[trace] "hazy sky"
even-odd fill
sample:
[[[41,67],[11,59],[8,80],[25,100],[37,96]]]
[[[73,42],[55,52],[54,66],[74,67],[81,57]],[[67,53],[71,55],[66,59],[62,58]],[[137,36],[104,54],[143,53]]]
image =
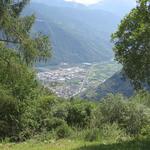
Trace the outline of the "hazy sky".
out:
[[[87,5],[94,4],[98,3],[99,2],[103,0],[64,0],[66,1],[75,2]]]
[[[106,1],[106,0],[65,0],[65,1],[77,2],[77,3],[85,4],[85,5],[91,5],[91,4],[95,4],[99,2]],[[119,0],[121,2],[135,3],[136,2],[136,0]],[[116,0],[113,0],[116,1]],[[108,0],[107,0],[108,1]]]
[[[114,1],[116,4],[116,2],[119,3],[123,3],[121,4],[126,3],[128,3],[130,5],[131,4],[132,5],[136,3],[136,0],[69,0],[65,0],[63,1],[74,2],[86,5],[96,4],[96,3],[100,2],[104,3],[102,2],[109,2],[109,1],[113,2]],[[40,2],[45,3],[43,2],[49,3],[47,2],[56,1],[54,0],[30,0],[36,2]]]

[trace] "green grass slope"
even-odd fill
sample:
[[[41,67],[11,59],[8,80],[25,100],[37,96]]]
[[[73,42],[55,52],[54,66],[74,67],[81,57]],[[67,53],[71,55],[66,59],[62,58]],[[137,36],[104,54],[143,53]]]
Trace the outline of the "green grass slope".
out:
[[[50,141],[53,143],[42,143],[28,142],[17,144],[1,144],[0,146],[0,150],[149,150],[150,148],[150,141],[147,140],[143,141],[133,141],[122,143],[104,144],[96,142],[89,142],[77,141],[65,140],[61,140],[56,142]]]

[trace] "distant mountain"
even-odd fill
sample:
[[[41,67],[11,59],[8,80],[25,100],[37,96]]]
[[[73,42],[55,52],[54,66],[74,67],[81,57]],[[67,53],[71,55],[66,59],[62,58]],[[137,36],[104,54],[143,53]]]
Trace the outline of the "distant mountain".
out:
[[[130,10],[136,6],[136,0],[103,0],[103,1],[98,3],[98,4],[91,5],[88,7],[95,9],[103,9],[103,10],[111,12],[119,16],[123,17],[130,12]]]
[[[79,7],[77,8],[81,7],[85,7],[86,6],[78,3],[72,2],[71,2],[63,0],[43,0],[45,1],[41,0],[32,0],[32,2],[36,3],[45,4],[49,6],[62,7],[69,7],[73,8],[74,7]]]
[[[131,9],[135,7],[136,3],[136,0],[105,0],[101,1],[98,3],[91,5],[86,6],[80,3],[71,2],[67,2],[64,0],[43,0],[45,1],[41,0],[32,0],[33,2],[45,4],[50,6],[65,7],[74,7],[79,8],[79,7],[81,8],[86,7],[90,9],[99,9],[107,11],[122,17],[126,15]]]
[[[96,100],[98,101],[106,96],[111,93],[112,94],[118,94],[116,93],[123,94],[125,96],[129,97],[133,95],[134,91],[134,89],[129,80],[129,79],[126,78],[128,77],[123,76],[121,72],[117,72],[119,73],[114,74],[112,77],[107,80],[102,84],[97,87],[98,88],[88,90],[81,94],[81,97],[87,99],[92,100]]]
[[[81,7],[60,7],[59,3],[60,1],[55,1],[58,2],[59,7],[56,7],[56,3],[50,6],[38,3],[32,3],[28,6],[24,12],[25,15],[30,14],[34,12],[37,17],[36,23],[33,28],[33,31],[41,31],[45,34],[49,35],[51,39],[53,48],[53,57],[51,61],[48,62],[51,64],[58,64],[62,62],[72,63],[93,62],[97,62],[106,61],[112,59],[113,55],[112,49],[112,45],[110,41],[110,37],[111,33],[115,31],[120,20],[120,18],[108,12],[102,10],[90,9],[81,5]]]

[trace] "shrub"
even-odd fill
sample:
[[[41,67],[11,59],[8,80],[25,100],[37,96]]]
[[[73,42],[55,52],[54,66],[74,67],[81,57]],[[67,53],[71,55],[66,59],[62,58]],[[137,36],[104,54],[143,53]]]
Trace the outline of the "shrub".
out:
[[[100,129],[96,128],[94,129],[88,129],[84,131],[84,140],[89,141],[91,142],[100,140],[101,132],[100,134]]]
[[[68,109],[68,115],[66,119],[67,123],[71,126],[73,126],[79,128],[84,128],[88,126],[90,126],[91,121],[93,116],[93,105],[91,103],[82,101],[73,101]]]
[[[130,98],[131,101],[138,104],[141,104],[145,106],[150,108],[150,93],[147,91],[140,91],[138,92],[134,95],[134,96]]]
[[[93,142],[93,141],[97,141],[103,143],[107,142],[111,143],[123,141],[129,140],[130,138],[131,137],[127,136],[126,132],[122,129],[115,123],[111,124],[103,124],[103,127],[97,128],[93,128],[85,129],[81,131],[80,130],[76,136],[77,139]]]
[[[53,129],[58,128],[56,127],[63,125],[65,121],[62,119],[54,115],[57,110],[57,102],[59,105],[57,98],[53,96],[46,96],[42,97],[38,100],[35,100],[29,103],[27,109],[26,107],[26,111],[23,116],[23,120],[22,120],[24,128],[29,128],[35,131],[35,132],[39,132],[43,130],[44,129],[48,131],[51,131]]]
[[[32,138],[34,135],[34,131],[32,129],[26,128],[22,131],[21,131],[17,137],[18,138],[14,141],[18,140],[16,141],[22,142],[27,140],[28,139]]]
[[[135,136],[139,135],[143,126],[147,124],[149,124],[148,117],[148,116],[150,113],[148,113],[147,109],[150,109],[142,105],[134,102],[135,101],[128,101],[125,99],[120,95],[111,95],[102,101],[100,108],[96,111],[100,111],[102,116],[101,123],[102,124],[110,124],[117,123],[121,129],[125,130],[127,133],[128,134]],[[99,116],[96,115],[97,121],[99,117]]]
[[[57,138],[56,132],[53,130],[49,132],[43,130],[42,132],[34,136],[34,140],[35,139],[40,142],[47,142],[45,143],[51,142],[51,140],[55,141]]]
[[[20,128],[20,116],[18,108],[18,104],[16,100],[11,94],[11,92],[0,86],[0,138],[3,138],[15,136],[17,135],[20,129],[19,126]]]
[[[56,130],[56,132],[58,139],[62,138],[66,138],[70,136],[71,136],[72,132],[72,129],[66,124],[59,126]]]
[[[102,133],[101,135],[104,140],[109,141],[112,143],[115,142],[124,141],[130,138],[127,136],[125,131],[119,127],[119,125],[115,123],[111,124],[105,124],[102,129]]]
[[[48,131],[54,130],[61,126],[63,126],[65,123],[65,121],[61,119],[57,118],[48,118],[50,119],[46,119],[42,122],[44,122],[43,129],[47,130]]]
[[[150,140],[150,125],[147,125],[143,127],[141,131],[141,136],[145,138]]]
[[[34,120],[34,125],[36,125],[35,128],[36,131],[39,132],[43,130],[44,129],[48,131],[50,131],[53,127],[56,120],[56,119],[54,120],[52,111],[56,105],[57,101],[57,98],[53,96],[42,96],[39,100],[35,101],[35,106],[32,105],[31,109],[30,107],[31,112],[32,120]],[[32,110],[33,108],[33,112]]]
[[[144,126],[147,124],[148,124],[148,116],[147,116],[148,114],[146,112],[146,108],[141,105],[138,105],[132,102],[129,102],[128,105],[128,109],[126,110],[126,114],[124,120],[123,119],[124,124],[123,122],[122,127],[124,127],[127,133],[131,135],[136,136],[140,134],[141,130],[143,127]]]
[[[101,111],[103,119],[102,120],[103,123],[109,123],[111,124],[116,122],[120,124],[122,124],[125,116],[126,116],[126,112],[128,105],[127,107],[127,103],[122,95],[109,95],[106,99],[105,98],[101,104],[100,110],[97,111]]]

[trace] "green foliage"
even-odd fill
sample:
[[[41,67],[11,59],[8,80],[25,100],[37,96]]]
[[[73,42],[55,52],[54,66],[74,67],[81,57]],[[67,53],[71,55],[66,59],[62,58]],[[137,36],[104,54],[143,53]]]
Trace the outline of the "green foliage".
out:
[[[7,143],[1,144],[0,149],[1,150],[7,149],[10,150],[36,150],[45,150],[49,149],[54,150],[149,150],[150,148],[150,144],[149,140],[136,140],[124,142],[117,143],[97,142],[87,142],[80,140],[71,140],[73,141],[66,139],[57,141],[47,139],[49,140],[43,140],[43,142],[32,140],[22,143],[15,144],[13,143]]]
[[[112,124],[104,124],[104,126],[102,128],[102,136],[105,141],[116,142],[125,141],[130,140],[130,138],[126,133],[124,130],[125,129],[120,128],[118,123],[114,123]]]
[[[143,138],[148,139],[150,140],[150,125],[147,125],[143,127],[141,131],[141,137],[145,137]]]
[[[18,100],[22,101],[28,97],[32,95],[29,94],[31,94],[33,89],[36,88],[37,84],[36,80],[35,82],[35,77],[33,71],[32,71],[24,64],[23,64],[17,56],[17,53],[13,52],[11,49],[5,48],[5,45],[0,43],[0,68],[1,66],[0,75],[0,83],[8,87],[12,92],[13,96],[17,98]]]
[[[119,127],[125,130],[127,134],[134,135],[134,136],[140,134],[141,130],[144,126],[145,124],[149,124],[149,109],[145,106],[128,101],[125,99],[120,95],[113,96],[110,95],[103,101],[100,107],[101,108],[97,110],[102,112],[101,113],[103,118],[101,119],[102,123],[109,123],[111,124],[116,123],[120,126]],[[97,116],[97,120],[98,118],[100,116]]]
[[[102,102],[101,107],[100,105],[100,110],[102,114],[104,123],[111,123],[111,124],[115,122],[118,122],[120,125],[122,122],[123,118],[126,114],[127,107],[127,103],[125,101],[124,97],[121,95],[109,95],[109,96],[105,98]]]
[[[150,50],[149,52],[150,46],[149,42],[150,32],[150,8],[149,10],[150,4],[150,0],[138,0],[137,3],[137,7],[130,12],[122,21],[119,27],[117,32],[112,35],[112,38],[115,45],[114,47],[114,51],[116,56],[116,60],[123,65],[123,69],[125,73],[131,80],[135,87],[135,88],[140,89],[143,85],[140,83],[150,83],[150,58],[149,60],[150,54]]]
[[[97,102],[93,102],[77,100],[67,101],[57,97],[50,93],[40,86],[36,80],[33,70],[29,67],[35,60],[43,59],[49,55],[50,46],[48,43],[48,38],[40,34],[31,37],[30,30],[35,19],[34,16],[21,17],[19,15],[26,4],[27,0],[19,1],[15,4],[10,1],[0,1],[0,15],[1,13],[0,22],[0,28],[4,33],[3,39],[0,39],[0,50],[0,125],[0,139],[10,138],[12,140],[23,141],[36,136],[42,140],[47,140],[52,138],[56,139],[67,138],[74,135],[75,131],[79,132],[80,138],[89,141],[97,141],[101,140],[106,141],[113,142],[129,140],[131,136],[145,138],[149,138],[150,111],[149,102],[149,93],[140,93],[128,100],[121,95],[110,95],[99,103]],[[146,8],[144,1],[140,1],[139,5],[133,12],[133,14]],[[6,43],[13,43],[13,45],[6,45]],[[138,16],[133,16],[137,19]]]
[[[120,142],[130,140],[130,136],[134,137],[149,138],[149,134],[150,112],[148,107],[144,104],[142,100],[140,102],[135,100],[135,97],[129,100],[128,100],[120,95],[110,95],[100,103],[96,102],[81,101],[77,100],[69,101],[63,100],[51,95],[48,96],[42,95],[37,98],[31,101],[27,101],[25,111],[18,117],[20,130],[15,130],[20,133],[15,134],[17,140],[22,141],[36,136],[38,140],[44,140],[57,139],[70,137],[77,139],[83,139],[87,141],[101,141]],[[5,114],[9,115],[9,112],[12,116],[12,110],[16,111],[16,107],[12,107],[11,112],[6,109],[12,106],[8,105],[8,107],[5,106],[3,110]],[[11,95],[4,90],[1,90],[4,96]],[[11,136],[7,132],[9,130],[5,130],[8,137]],[[147,92],[146,97],[143,96],[143,100],[144,99],[149,96]],[[6,120],[9,126],[10,121]],[[46,93],[42,89],[41,92]],[[16,113],[15,118],[16,120]]]
[[[88,129],[82,132],[85,132],[83,133],[84,137],[83,136],[84,140],[92,142],[92,141],[96,141],[100,140],[101,133],[99,132],[101,132],[100,129],[97,128],[93,129]]]
[[[30,0],[12,1],[6,1],[0,0],[0,34],[1,32],[0,41],[0,96],[1,94],[0,101],[0,106],[1,110],[0,111],[0,138],[5,138],[10,137],[13,139],[18,140],[18,139],[22,132],[26,136],[31,132],[30,128],[23,132],[23,116],[26,111],[28,107],[29,101],[33,101],[38,98],[40,94],[37,92],[39,88],[35,76],[34,71],[28,65],[32,65],[35,60],[48,57],[50,53],[50,44],[48,38],[45,36],[40,34],[32,35],[31,37],[31,28],[36,18],[33,15],[24,17],[20,16],[20,14],[28,2]]]
[[[67,123],[71,126],[77,127],[80,128],[84,128],[88,126],[90,126],[90,122],[93,116],[93,105],[91,103],[82,101],[74,100],[76,101],[71,102],[71,104],[69,108],[68,109],[68,115],[66,119]]]
[[[0,3],[1,4],[0,9],[1,16],[0,19],[0,28],[3,36],[0,37],[0,41],[4,42],[6,44],[8,43],[13,45],[11,46],[15,48],[15,50],[22,61],[29,65],[33,63],[36,60],[40,58],[45,58],[50,56],[50,52],[51,48],[50,45],[49,40],[46,36],[39,34],[33,35],[31,38],[31,28],[35,21],[35,17],[34,15],[28,16],[23,17],[19,15],[29,0],[22,0],[17,2],[11,1],[5,1],[1,0]]]
[[[60,126],[56,129],[56,132],[58,139],[63,138],[69,138],[67,137],[71,136],[72,132],[72,129],[66,124],[64,124]]]
[[[18,105],[15,98],[14,98],[9,90],[5,89],[0,85],[0,139],[3,138],[7,137],[8,136],[13,136],[18,132],[19,128],[19,122],[18,122],[20,118],[19,110],[18,109]]]
[[[127,141],[131,139],[130,136],[128,136],[124,130],[120,128],[118,124],[116,123],[112,123],[114,124],[103,124],[103,126],[101,127],[97,127],[84,129],[80,131],[79,130],[75,136],[75,138],[79,140],[83,140],[91,142],[95,142],[94,141],[105,143],[105,142],[110,143]]]
[[[141,104],[148,107],[149,109],[150,107],[150,95],[148,91],[139,91],[139,92],[134,95],[134,96],[130,98],[134,103]]]

